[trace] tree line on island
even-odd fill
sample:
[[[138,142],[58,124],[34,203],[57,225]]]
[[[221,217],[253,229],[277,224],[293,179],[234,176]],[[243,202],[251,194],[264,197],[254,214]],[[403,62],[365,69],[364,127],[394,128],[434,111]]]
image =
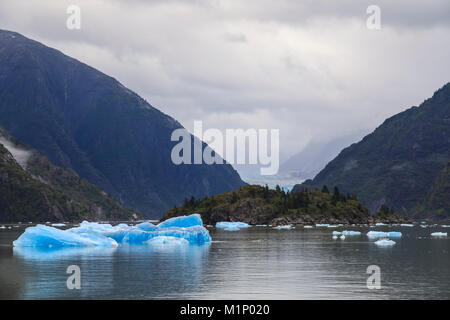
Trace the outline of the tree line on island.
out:
[[[286,191],[278,185],[272,190],[268,186],[246,185],[234,191],[200,199],[193,197],[185,199],[183,205],[179,207],[175,206],[164,215],[163,219],[194,213],[200,213],[205,223],[210,224],[220,221],[241,221],[253,224],[281,224],[288,223],[301,224],[324,223],[341,223],[345,224],[356,223],[368,223],[373,221],[388,222],[399,222],[406,219],[387,206],[383,206],[376,214],[370,215],[368,209],[360,203],[355,195],[341,193],[338,187],[334,187],[332,193],[325,184],[320,191],[318,189],[310,190],[304,188],[298,192]]]

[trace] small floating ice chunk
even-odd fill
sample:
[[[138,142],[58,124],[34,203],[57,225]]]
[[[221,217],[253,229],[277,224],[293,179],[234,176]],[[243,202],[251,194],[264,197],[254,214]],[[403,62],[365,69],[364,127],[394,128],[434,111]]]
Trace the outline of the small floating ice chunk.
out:
[[[288,230],[293,229],[293,226],[289,224],[290,225],[282,225],[274,227],[274,229],[281,230]]]
[[[6,228],[3,224],[1,227],[0,225],[0,229],[6,229]]]
[[[339,226],[337,225],[328,225],[325,227],[330,228],[336,228]]]
[[[63,223],[54,223],[52,224],[51,225],[51,226],[56,227],[63,227],[67,225]]]
[[[361,235],[361,232],[357,231],[348,231],[346,230],[342,232],[343,235],[348,236],[357,236]]]
[[[430,236],[437,237],[447,237],[447,233],[441,232],[435,232],[430,234],[432,235]]]
[[[332,239],[335,240],[338,238],[337,235],[333,235]]]
[[[328,224],[317,224],[314,226],[319,227],[327,227],[330,225]]]
[[[366,235],[370,238],[398,238],[402,237],[402,233],[400,232],[389,232],[373,231],[369,231]]]
[[[378,246],[384,246],[382,247],[392,246],[396,244],[394,241],[387,239],[382,239],[377,241],[374,243]]]
[[[198,214],[194,214],[187,216],[183,216],[171,218],[164,221],[157,225],[158,228],[181,227],[185,227],[184,228],[188,227],[197,226],[203,226],[203,223],[200,215]]]
[[[376,223],[375,226],[384,226],[387,224],[383,223]]]
[[[450,228],[450,225],[442,225],[442,227],[446,228]]]
[[[414,224],[400,224],[400,226],[405,227],[414,227]]]
[[[216,228],[225,229],[229,229],[226,231],[236,231],[235,229],[247,228],[251,226],[250,225],[246,223],[242,222],[228,222],[224,221],[222,222],[217,222],[216,224]]]
[[[314,227],[310,225],[306,225],[302,228],[307,229],[311,229]]]
[[[157,236],[143,243],[146,243],[150,245],[189,245],[189,241],[185,240],[187,239],[168,236]]]
[[[341,232],[337,231],[333,231],[333,233],[332,234],[336,236],[339,235],[341,235]]]
[[[340,238],[341,240],[345,240],[346,236],[345,238],[345,235],[341,235]]]

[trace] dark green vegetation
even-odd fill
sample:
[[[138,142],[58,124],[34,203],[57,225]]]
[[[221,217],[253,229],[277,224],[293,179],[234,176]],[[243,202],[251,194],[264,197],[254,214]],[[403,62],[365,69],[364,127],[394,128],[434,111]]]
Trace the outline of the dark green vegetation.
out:
[[[182,127],[177,121],[161,112],[113,78],[59,52],[14,32],[0,31],[0,124],[15,137],[47,156],[52,163],[63,168],[70,168],[117,199],[123,204],[137,209],[147,217],[158,218],[175,204],[181,204],[185,197],[202,197],[236,189],[244,184],[235,170],[229,165],[174,165],[170,157],[172,148],[177,142],[171,142],[171,132]]]
[[[46,157],[16,140],[0,128],[0,222],[28,222],[65,221],[74,222],[86,219],[91,221],[100,220],[134,220],[142,216],[134,210],[124,207],[97,187],[80,177],[71,169],[64,169],[54,166]],[[9,147],[25,155],[26,161],[20,165],[6,146],[6,142]]]
[[[383,205],[391,207],[396,211],[410,217],[450,218],[450,212],[448,202],[450,195],[448,185],[449,175],[439,176],[449,160],[450,142],[450,83],[434,93],[433,97],[425,101],[418,107],[413,107],[388,119],[372,133],[368,135],[361,141],[346,148],[333,160],[314,178],[294,187],[293,191],[299,191],[305,187],[310,189],[319,188],[323,185],[338,186],[343,192],[357,195],[358,199],[373,212],[377,211]],[[430,194],[427,198],[423,200],[426,194]]]
[[[234,191],[220,194],[200,200],[193,198],[186,200],[183,206],[174,208],[166,212],[164,219],[187,214],[200,213],[205,224],[214,224],[219,221],[240,221],[252,224],[302,224],[325,223],[339,223],[348,224],[382,222],[399,222],[404,220],[401,216],[385,208],[374,216],[370,216],[367,209],[353,196],[341,194],[337,188],[331,193],[304,189],[297,193],[287,193],[279,188],[272,190],[266,187],[254,185],[246,185]]]
[[[432,218],[438,220],[450,219],[450,161],[443,169],[438,177],[422,199],[417,204],[412,211],[412,216],[417,219],[428,218]]]

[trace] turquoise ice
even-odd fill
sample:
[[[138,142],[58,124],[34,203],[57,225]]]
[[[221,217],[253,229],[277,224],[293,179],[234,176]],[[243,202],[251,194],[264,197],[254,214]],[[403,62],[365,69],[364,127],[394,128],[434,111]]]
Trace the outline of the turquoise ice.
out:
[[[13,244],[16,247],[78,247],[101,246],[115,247],[119,244],[141,244],[157,237],[167,237],[184,239],[190,243],[197,244],[201,244],[212,241],[207,229],[203,227],[201,217],[197,214],[173,218],[165,221],[156,226],[148,222],[146,222],[133,226],[125,224],[120,224],[116,226],[109,224],[103,224],[92,222],[83,221],[79,227],[64,230],[42,225],[38,225],[35,227],[28,227],[25,231]],[[169,241],[172,239],[165,239]]]

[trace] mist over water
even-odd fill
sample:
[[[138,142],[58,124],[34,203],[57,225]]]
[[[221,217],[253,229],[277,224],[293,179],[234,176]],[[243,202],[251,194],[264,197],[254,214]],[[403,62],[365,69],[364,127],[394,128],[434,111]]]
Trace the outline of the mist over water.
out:
[[[276,230],[266,227],[253,227],[234,232],[210,229],[213,243],[201,246],[191,245],[182,247],[121,246],[117,248],[97,248],[47,249],[13,248],[12,243],[23,231],[23,227],[0,231],[0,298],[17,299],[197,299],[450,299],[450,269],[450,238],[432,239],[430,232],[448,232],[448,228],[435,227],[425,228],[416,227],[385,227],[369,228],[359,227]],[[397,245],[389,248],[378,247],[364,235],[370,230],[401,231],[404,237],[395,240]],[[66,270],[69,265],[78,265],[81,270],[81,290],[69,290],[66,285],[67,277]],[[381,290],[369,290],[365,284],[369,276],[366,272],[368,265],[378,265],[381,270]],[[332,230],[361,230],[362,236],[348,237],[344,240],[332,240]]]

